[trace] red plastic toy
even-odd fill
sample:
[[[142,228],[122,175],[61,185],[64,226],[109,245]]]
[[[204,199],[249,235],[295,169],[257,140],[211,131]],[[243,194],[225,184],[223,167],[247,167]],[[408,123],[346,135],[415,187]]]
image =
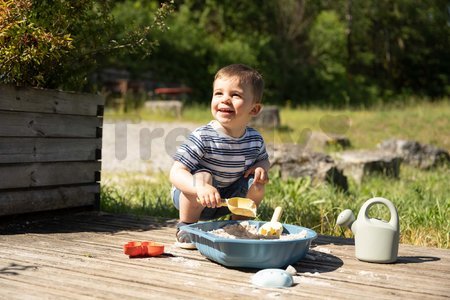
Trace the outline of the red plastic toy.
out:
[[[163,244],[151,241],[141,242],[131,241],[124,245],[124,252],[125,254],[130,256],[131,257],[141,257],[158,256],[164,253],[164,246]]]

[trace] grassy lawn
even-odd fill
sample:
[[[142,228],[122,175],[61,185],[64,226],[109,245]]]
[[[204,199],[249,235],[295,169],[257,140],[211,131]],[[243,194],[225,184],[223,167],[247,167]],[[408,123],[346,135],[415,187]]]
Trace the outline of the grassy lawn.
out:
[[[307,128],[316,131],[321,131],[321,125],[330,131],[343,134],[349,138],[354,148],[372,148],[383,140],[391,138],[398,138],[418,141],[435,145],[450,151],[450,100],[437,103],[425,103],[402,107],[382,108],[371,110],[326,110],[317,108],[299,109],[282,109],[281,114],[282,123],[287,129],[276,132],[275,136],[279,136],[281,141],[286,141],[298,139],[302,130]],[[327,124],[328,119],[332,120]]]
[[[328,185],[315,186],[306,178],[283,180],[275,172],[271,172],[271,181],[267,188],[265,200],[258,210],[258,219],[269,220],[275,206],[280,205],[284,208],[282,222],[296,224],[311,228],[322,234],[352,236],[351,232],[335,226],[336,217],[344,208],[350,208],[356,215],[364,202],[374,196],[384,197],[393,201],[399,211],[401,231],[401,243],[449,248],[450,216],[450,170],[448,165],[427,171],[418,169],[402,164],[400,176],[397,180],[380,176],[375,176],[365,180],[360,186],[351,181],[348,193],[341,192]],[[285,108],[281,110],[282,128],[277,130],[267,130],[263,133],[267,139],[272,139],[276,142],[294,142],[300,140],[302,130],[306,128],[316,131],[326,128],[343,134],[350,138],[354,149],[373,148],[382,140],[395,137],[433,144],[450,151],[450,100],[433,103],[423,103],[400,107],[381,108],[369,110],[331,110],[315,108],[289,109]],[[145,214],[164,217],[177,217],[177,212],[173,207],[169,196],[170,184],[166,174],[104,174],[101,201],[103,209],[112,212],[129,212],[141,215]],[[107,112],[106,119],[119,119],[124,118],[140,120],[178,121],[168,115],[133,112],[125,115]],[[185,109],[182,120],[201,124],[211,119],[208,108],[194,107]],[[389,218],[388,210],[381,206],[375,206],[370,212],[373,217]],[[330,119],[336,123],[325,124]]]

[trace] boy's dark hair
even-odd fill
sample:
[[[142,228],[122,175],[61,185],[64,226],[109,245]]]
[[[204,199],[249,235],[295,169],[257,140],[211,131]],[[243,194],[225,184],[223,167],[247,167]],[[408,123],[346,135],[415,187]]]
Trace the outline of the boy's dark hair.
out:
[[[215,74],[214,81],[219,78],[230,77],[235,77],[239,78],[240,82],[245,84],[249,84],[252,86],[254,97],[254,101],[259,104],[262,100],[264,85],[264,81],[261,74],[252,68],[243,64],[233,64],[222,68]]]

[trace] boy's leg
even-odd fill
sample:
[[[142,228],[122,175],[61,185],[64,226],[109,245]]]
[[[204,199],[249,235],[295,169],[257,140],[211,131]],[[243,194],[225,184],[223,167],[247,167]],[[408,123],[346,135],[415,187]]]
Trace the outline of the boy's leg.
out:
[[[179,222],[177,226],[178,227],[176,235],[177,241],[176,245],[181,248],[190,249],[196,249],[196,245],[192,242],[190,234],[180,229],[181,226],[190,224],[198,222],[204,208],[201,204],[197,202],[197,194],[185,194],[178,190],[175,190],[173,196],[174,204],[179,210]],[[194,185],[204,184],[212,182],[212,175],[208,172],[198,172],[193,175]]]
[[[179,216],[180,222],[187,223],[194,223],[199,221],[202,212],[204,208],[201,204],[197,202],[197,195],[180,193],[179,204]],[[193,175],[194,185],[212,184],[212,175],[208,172],[198,172]]]

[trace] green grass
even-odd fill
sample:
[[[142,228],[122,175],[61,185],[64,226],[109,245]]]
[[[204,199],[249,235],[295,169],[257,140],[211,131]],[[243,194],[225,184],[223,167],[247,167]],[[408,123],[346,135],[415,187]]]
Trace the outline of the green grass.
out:
[[[352,236],[351,232],[335,226],[336,217],[345,208],[351,209],[356,215],[364,202],[374,196],[384,197],[394,202],[399,212],[402,243],[445,248],[450,248],[449,236],[450,228],[450,170],[448,165],[427,171],[418,169],[402,164],[399,180],[380,176],[372,176],[358,185],[350,181],[349,192],[342,192],[328,185],[315,186],[306,178],[283,180],[272,170],[265,199],[258,211],[258,219],[269,220],[275,207],[280,204],[284,209],[282,222],[296,224],[311,228],[322,234]],[[393,137],[417,140],[424,143],[431,143],[448,150],[450,149],[450,102],[424,103],[401,107],[382,108],[371,110],[327,110],[316,108],[307,108],[291,110],[285,109],[281,110],[282,129],[262,132],[278,142],[288,142],[299,137],[302,129],[320,130],[320,120],[325,116],[344,116],[351,121],[351,125],[345,133],[350,139],[354,148],[373,148],[380,141]],[[170,200],[170,184],[166,174],[105,174],[101,196],[102,209],[113,212],[129,212],[141,215],[151,215],[163,217],[175,218],[179,215]],[[205,108],[186,108],[183,120],[198,123],[204,123],[210,119],[209,111]],[[388,211],[383,206],[377,205],[370,210],[370,216],[389,219]],[[164,121],[173,121],[168,118]]]
[[[423,143],[430,143],[450,151],[450,102],[449,99],[434,103],[425,102],[423,103],[389,108],[385,107],[376,108],[371,110],[336,110],[315,108],[281,109],[282,129],[273,131],[263,131],[267,139],[277,142],[289,142],[301,140],[301,132],[306,129],[314,131],[321,131],[321,122],[326,124],[329,119],[335,118],[335,121],[328,121],[328,130],[335,133],[343,134],[349,138],[354,148],[374,148],[378,142],[391,138],[398,138],[412,140],[417,140]],[[349,127],[345,126],[343,120],[349,120]]]
[[[178,218],[178,212],[169,201],[170,189],[170,184],[167,177],[163,174],[153,175],[151,178],[140,173],[103,173],[102,178],[100,207],[102,211],[117,213],[131,213],[137,215],[149,215],[168,218]]]
[[[449,167],[441,167],[431,171],[418,171],[411,167],[403,166],[401,172],[402,180],[373,176],[359,186],[351,182],[349,192],[342,192],[326,184],[320,185],[313,185],[309,179],[303,178],[283,180],[275,173],[271,171],[271,181],[267,186],[266,197],[259,209],[257,219],[262,220],[269,220],[276,206],[282,206],[284,210],[282,217],[282,222],[300,225],[311,228],[321,234],[351,237],[351,232],[335,226],[337,216],[343,209],[350,208],[356,216],[360,208],[365,201],[375,196],[388,198],[396,205],[399,214],[401,229],[401,242],[410,244],[449,248],[450,217],[450,202]],[[102,188],[101,198],[102,210],[118,213],[133,213],[137,215],[150,215],[177,219],[178,213],[171,203],[170,194],[170,183],[166,174],[159,174],[156,180],[149,181],[132,175],[118,175],[121,179],[121,184],[108,184],[109,179],[117,175],[106,175],[106,181]],[[389,220],[389,213],[385,207],[380,205],[375,205],[370,211],[370,216]]]
[[[207,122],[212,119],[210,108],[206,106],[202,105],[192,105],[183,108],[182,117],[181,119],[176,117],[172,111],[160,111],[154,112],[149,110],[143,109],[131,109],[126,112],[120,110],[106,109],[104,118],[110,121],[118,120],[122,120],[126,119],[135,122],[143,121],[164,122],[178,122],[182,121],[195,123],[199,123],[199,124]]]
[[[334,117],[336,121],[328,121],[328,131],[334,131],[348,137],[352,143],[352,148],[372,148],[385,139],[394,138],[417,140],[423,143],[430,143],[450,151],[450,98],[435,102],[422,102],[391,106],[383,106],[371,109],[349,109],[341,110],[320,108],[316,107],[284,108],[280,108],[281,128],[273,130],[260,130],[268,142],[282,143],[293,142],[303,142],[302,131],[309,128],[313,131],[322,131],[320,124]],[[185,107],[183,111],[183,117],[179,119],[175,118],[171,112],[161,112],[153,113],[143,109],[131,110],[126,113],[109,110],[105,111],[105,119],[110,121],[127,119],[135,122],[144,121],[177,122],[182,121],[201,124],[208,122],[212,119],[209,106],[194,105]],[[342,119],[350,121],[348,127],[343,124]]]

